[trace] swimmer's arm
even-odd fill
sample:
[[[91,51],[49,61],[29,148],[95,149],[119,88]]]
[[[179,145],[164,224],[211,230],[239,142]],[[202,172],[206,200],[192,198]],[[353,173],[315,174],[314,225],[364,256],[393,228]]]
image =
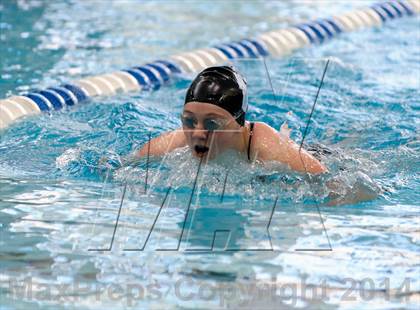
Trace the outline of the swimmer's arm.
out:
[[[182,130],[177,130],[165,133],[153,139],[149,142],[144,145],[139,149],[128,155],[124,157],[118,157],[118,159],[110,158],[105,156],[100,159],[98,163],[98,167],[102,167],[102,169],[119,169],[126,166],[133,165],[140,161],[141,158],[147,156],[148,152],[150,156],[160,156],[170,152],[175,149],[182,146],[186,145],[185,135]]]
[[[182,130],[177,130],[165,133],[153,139],[149,142],[145,144],[137,151],[133,154],[135,159],[140,159],[141,157],[148,156],[161,156],[172,151],[177,148],[185,146],[186,144],[185,136]]]
[[[257,149],[259,153],[258,158],[264,161],[270,161],[274,160],[288,165],[292,169],[301,172],[307,172],[313,174],[318,174],[328,172],[325,166],[303,148],[299,152],[299,145],[289,138],[281,136],[275,129],[263,123],[258,123],[258,138],[255,140],[260,141]]]

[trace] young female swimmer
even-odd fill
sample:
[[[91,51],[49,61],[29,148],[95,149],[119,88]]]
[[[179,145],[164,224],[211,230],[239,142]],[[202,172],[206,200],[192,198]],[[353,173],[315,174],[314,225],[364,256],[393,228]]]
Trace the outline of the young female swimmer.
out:
[[[313,174],[319,174],[327,171],[326,167],[304,149],[299,150],[299,145],[263,122],[249,122],[245,120],[245,113],[247,109],[246,80],[231,67],[223,66],[206,68],[197,76],[188,89],[181,118],[182,124],[182,129],[165,133],[145,144],[134,155],[134,159],[149,155],[159,156],[178,148],[188,146],[195,157],[211,160],[226,150],[231,149],[235,150],[251,162],[257,160],[262,162],[277,161],[287,165],[292,169],[301,172],[307,172]]]

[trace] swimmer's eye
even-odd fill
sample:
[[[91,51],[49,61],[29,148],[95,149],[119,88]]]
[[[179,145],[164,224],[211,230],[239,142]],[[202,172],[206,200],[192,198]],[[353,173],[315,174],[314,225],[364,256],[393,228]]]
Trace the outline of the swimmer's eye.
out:
[[[204,130],[211,131],[213,131],[221,129],[225,126],[226,122],[221,121],[221,120],[210,118],[203,120],[203,126]],[[196,128],[198,121],[193,117],[181,115],[181,119],[183,126],[189,129],[193,129]]]
[[[203,123],[204,127],[205,130],[210,131],[214,131],[220,129],[225,125],[223,124],[222,123],[222,122],[215,119],[205,119]]]
[[[197,120],[195,118],[181,115],[181,119],[183,126],[190,129],[194,129],[197,124]]]

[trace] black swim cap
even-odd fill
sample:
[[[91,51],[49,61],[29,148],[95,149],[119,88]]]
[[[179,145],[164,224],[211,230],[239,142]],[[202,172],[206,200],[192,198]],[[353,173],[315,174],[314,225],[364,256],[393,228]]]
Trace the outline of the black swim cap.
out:
[[[195,101],[213,104],[223,108],[231,114],[241,126],[244,126],[245,120],[245,114],[247,110],[247,104],[246,83],[245,79],[230,66],[218,66],[207,68],[197,75],[197,76],[191,84],[187,92],[184,104]]]

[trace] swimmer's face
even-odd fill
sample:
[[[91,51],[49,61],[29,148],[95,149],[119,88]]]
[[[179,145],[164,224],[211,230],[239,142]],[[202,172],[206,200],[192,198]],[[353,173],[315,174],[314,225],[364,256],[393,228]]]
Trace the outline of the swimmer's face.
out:
[[[234,148],[240,134],[241,127],[235,120],[229,112],[213,104],[197,102],[190,102],[185,105],[182,115],[183,123],[183,129],[186,139],[188,145],[192,151],[193,155],[200,158],[205,157],[209,159],[215,158],[217,155],[230,148]]]

